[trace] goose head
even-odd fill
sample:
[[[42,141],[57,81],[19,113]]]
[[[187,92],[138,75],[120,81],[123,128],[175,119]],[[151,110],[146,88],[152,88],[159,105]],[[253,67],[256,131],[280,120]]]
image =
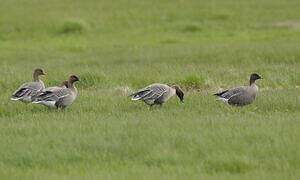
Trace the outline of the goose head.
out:
[[[33,74],[34,81],[38,82],[39,80],[39,76],[42,75],[46,75],[43,71],[42,69],[38,68],[36,69],[35,70]]]
[[[43,71],[42,69],[38,68],[36,70],[35,68],[34,75],[38,76],[41,75],[46,75]]]
[[[250,85],[254,83],[255,81],[259,79],[263,79],[261,76],[256,73],[252,73],[250,77]]]
[[[184,103],[184,94],[180,87],[176,85],[174,85],[170,87],[176,90],[176,94],[182,103]]]
[[[81,82],[81,80],[75,75],[71,75],[69,78],[69,82],[73,84],[73,83],[78,81]]]
[[[65,80],[61,82],[59,86],[60,87],[64,87],[68,88],[68,82],[69,81]]]

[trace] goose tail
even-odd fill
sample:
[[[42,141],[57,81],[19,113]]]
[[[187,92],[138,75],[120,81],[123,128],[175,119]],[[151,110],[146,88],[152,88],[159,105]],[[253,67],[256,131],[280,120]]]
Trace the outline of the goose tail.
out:
[[[131,100],[133,101],[140,100],[141,96],[140,98],[139,92],[135,92],[135,93],[129,95],[128,97],[129,97],[133,96]]]
[[[16,101],[21,99],[21,97],[14,97],[14,96],[10,98],[11,100]]]
[[[140,100],[141,97],[139,95],[135,95],[134,98],[133,96],[131,100],[133,101]]]
[[[220,101],[225,103],[228,104],[228,99],[224,98],[219,97],[221,98],[216,99],[216,101]]]
[[[225,93],[229,91],[227,90],[224,91],[219,93],[212,94],[216,96],[221,96]]]

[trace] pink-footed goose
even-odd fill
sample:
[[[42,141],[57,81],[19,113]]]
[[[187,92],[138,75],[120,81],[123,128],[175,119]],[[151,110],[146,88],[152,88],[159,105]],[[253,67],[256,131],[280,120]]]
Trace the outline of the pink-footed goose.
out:
[[[35,70],[33,74],[34,82],[29,82],[24,84],[12,94],[11,99],[12,100],[19,100],[25,103],[29,103],[33,101],[36,96],[45,89],[44,83],[39,79],[40,74],[41,75],[45,75],[45,74],[42,69],[39,68],[35,69]]]
[[[250,86],[242,86],[238,87],[228,90],[223,91],[223,92],[213,94],[219,97],[217,100],[218,101],[222,101],[228,104],[229,105],[242,106],[250,104],[254,101],[258,93],[258,88],[255,83],[255,81],[259,79],[264,79],[256,73],[252,73],[250,77]]]
[[[44,91],[40,92],[37,96],[34,97],[33,101],[35,101],[37,97],[38,97],[42,94],[45,94],[45,92],[49,93],[50,92],[61,89],[62,88],[67,88],[68,86],[68,80],[65,80],[61,82],[59,86],[56,86],[45,88]],[[44,102],[41,102],[41,104],[47,105],[47,101],[46,104]]]
[[[33,103],[42,104],[46,106],[51,108],[62,109],[68,106],[74,101],[76,97],[78,92],[76,86],[75,88],[74,82],[79,81],[81,80],[76,76],[75,75],[71,75],[68,80],[68,83],[67,88],[57,88],[52,91],[45,91],[38,96],[33,102]]]
[[[151,107],[154,105],[158,105],[162,106],[167,100],[176,94],[179,98],[182,103],[184,102],[183,100],[184,94],[182,90],[176,85],[174,85],[170,87],[168,85],[164,84],[160,84],[156,83],[157,84],[152,84],[144,88],[139,90],[139,91],[132,94],[129,96],[133,96],[132,100],[134,101],[137,100],[141,100],[143,101]]]

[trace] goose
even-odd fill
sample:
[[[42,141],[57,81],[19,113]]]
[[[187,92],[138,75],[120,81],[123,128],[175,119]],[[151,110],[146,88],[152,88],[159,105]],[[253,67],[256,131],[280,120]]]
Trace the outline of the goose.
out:
[[[261,76],[256,73],[252,73],[250,77],[250,86],[242,86],[238,87],[218,93],[216,93],[213,95],[220,97],[216,100],[219,101],[221,101],[226,103],[229,105],[242,106],[250,104],[254,101],[258,93],[258,88],[255,83],[255,81],[259,79],[263,79]]]
[[[132,101],[141,100],[143,101],[150,106],[150,108],[154,105],[159,105],[162,107],[164,103],[176,94],[179,98],[182,103],[184,102],[184,98],[183,100],[184,94],[183,92],[178,85],[174,85],[170,87],[168,85],[164,84],[154,83],[156,84],[152,84],[144,88],[139,90],[139,91],[132,94],[129,96],[133,96],[132,99]]]
[[[12,94],[11,99],[12,100],[17,101],[15,100],[19,100],[22,102],[26,104],[31,102],[33,101],[35,96],[36,96],[45,89],[44,83],[39,79],[39,76],[42,75],[46,75],[43,71],[42,69],[38,68],[36,69],[35,69],[33,74],[34,82],[29,82],[22,85]]]
[[[45,91],[38,96],[33,102],[33,103],[38,104],[42,104],[50,108],[61,109],[63,109],[68,106],[74,101],[76,97],[78,92],[76,86],[75,88],[74,82],[78,81],[82,82],[81,81],[76,75],[71,75],[68,80],[68,83],[67,88],[62,88],[64,87],[58,88],[58,87],[54,89],[51,91]]]

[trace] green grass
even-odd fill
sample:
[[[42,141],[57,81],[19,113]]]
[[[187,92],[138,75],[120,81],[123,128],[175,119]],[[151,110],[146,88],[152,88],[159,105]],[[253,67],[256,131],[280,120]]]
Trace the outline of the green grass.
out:
[[[300,25],[300,2],[296,0],[285,1],[277,0],[263,0],[241,1],[227,0],[201,1],[197,0],[179,1],[156,0],[152,1],[124,0],[115,1],[77,0],[55,0],[51,1],[27,0],[0,0],[0,137],[0,179],[300,179]],[[47,86],[54,86],[74,73],[84,81],[77,84],[79,94],[75,102],[63,111],[49,110],[42,106],[10,101],[10,94],[23,83],[32,80],[32,72],[37,67],[43,68],[47,75],[41,78]],[[185,93],[185,103],[181,104],[178,98],[173,98],[166,103],[163,108],[155,107],[150,112],[144,102],[131,102],[127,96],[132,92],[155,82],[177,84],[182,87]],[[224,89],[247,84],[249,76],[254,71],[263,76],[264,80],[258,80],[259,95],[253,104],[242,108],[229,108],[224,104],[216,102],[212,94]]]

